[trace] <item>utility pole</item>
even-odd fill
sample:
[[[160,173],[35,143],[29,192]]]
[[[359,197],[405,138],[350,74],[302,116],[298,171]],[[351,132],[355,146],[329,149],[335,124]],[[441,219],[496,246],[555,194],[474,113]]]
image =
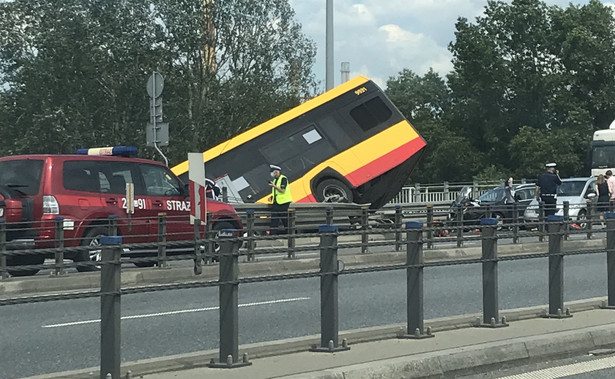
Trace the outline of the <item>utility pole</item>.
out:
[[[331,90],[334,86],[334,69],[333,46],[333,0],[327,0],[326,3],[326,90]]]

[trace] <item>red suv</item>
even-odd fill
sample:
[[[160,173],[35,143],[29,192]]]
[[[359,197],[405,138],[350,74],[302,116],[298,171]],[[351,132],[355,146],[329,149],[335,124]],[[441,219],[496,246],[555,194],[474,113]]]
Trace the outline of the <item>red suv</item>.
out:
[[[165,166],[159,162],[136,158],[136,147],[116,147],[100,149],[105,155],[25,155],[4,157],[0,158],[0,217],[7,220],[7,244],[9,248],[38,247],[42,248],[55,247],[55,217],[62,217],[66,247],[99,245],[99,237],[108,233],[109,215],[116,215],[118,222],[118,234],[123,236],[124,244],[157,242],[159,213],[165,212],[167,218],[166,229],[168,241],[193,240],[193,227],[189,221],[191,201],[185,185]],[[231,205],[207,198],[207,209],[211,216],[214,230],[229,229],[242,229],[242,223],[235,210]],[[9,265],[41,264],[45,257],[37,255],[9,257]],[[95,250],[74,253],[68,252],[64,256],[77,262],[98,259],[100,251]],[[126,183],[133,183],[134,193],[134,214],[127,216]],[[37,272],[32,270],[27,272],[14,270],[13,275],[31,275]],[[78,270],[86,271],[93,266],[81,266]]]

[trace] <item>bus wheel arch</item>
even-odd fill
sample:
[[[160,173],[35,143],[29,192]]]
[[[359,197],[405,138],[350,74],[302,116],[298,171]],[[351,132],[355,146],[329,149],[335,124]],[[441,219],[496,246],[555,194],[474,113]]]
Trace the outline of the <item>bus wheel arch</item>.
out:
[[[343,203],[352,203],[354,200],[354,195],[350,186],[338,178],[332,177],[326,177],[319,181],[317,185],[314,194],[315,197],[318,202]]]

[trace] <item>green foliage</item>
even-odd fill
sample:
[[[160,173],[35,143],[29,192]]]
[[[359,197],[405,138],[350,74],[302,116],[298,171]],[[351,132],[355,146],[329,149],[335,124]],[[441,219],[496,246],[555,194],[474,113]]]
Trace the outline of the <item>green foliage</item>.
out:
[[[435,91],[426,84],[428,80],[405,70],[389,81],[389,93],[405,115],[415,122],[416,127],[429,143],[429,151],[413,175],[412,181],[426,182],[430,181],[455,180],[452,171],[461,172],[464,181],[474,176],[492,180],[510,176],[533,179],[544,170],[544,163],[556,161],[563,176],[582,176],[590,174],[586,164],[587,151],[593,130],[606,128],[615,117],[615,24],[611,9],[595,0],[584,6],[555,7],[538,0],[513,0],[512,2],[489,1],[483,15],[473,22],[460,18],[457,23],[456,40],[450,44],[455,69],[447,76],[446,88]],[[430,113],[429,104],[446,104],[441,114]]]
[[[18,0],[0,3],[0,130],[5,142],[0,148],[0,155],[41,152],[49,153],[74,152],[78,147],[129,144],[145,148],[145,126],[149,119],[149,99],[144,85],[154,70],[164,75],[163,108],[164,120],[170,123],[171,146],[163,148],[173,164],[185,160],[187,152],[204,150],[295,105],[315,87],[311,72],[315,51],[313,43],[303,36],[287,0],[155,1],[61,0],[50,2],[38,0]],[[146,148],[146,155],[160,159],[152,148]]]

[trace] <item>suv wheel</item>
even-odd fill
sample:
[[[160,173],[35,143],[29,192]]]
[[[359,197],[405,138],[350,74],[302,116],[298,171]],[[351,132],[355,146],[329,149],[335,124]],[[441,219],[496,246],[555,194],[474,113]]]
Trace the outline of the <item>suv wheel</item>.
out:
[[[100,262],[102,259],[102,250],[100,241],[100,237],[109,235],[107,227],[97,226],[87,230],[82,239],[80,245],[90,247],[90,249],[86,251],[78,252],[74,258],[74,262]],[[87,266],[78,266],[77,269],[80,272],[98,271],[101,266],[89,265]]]

